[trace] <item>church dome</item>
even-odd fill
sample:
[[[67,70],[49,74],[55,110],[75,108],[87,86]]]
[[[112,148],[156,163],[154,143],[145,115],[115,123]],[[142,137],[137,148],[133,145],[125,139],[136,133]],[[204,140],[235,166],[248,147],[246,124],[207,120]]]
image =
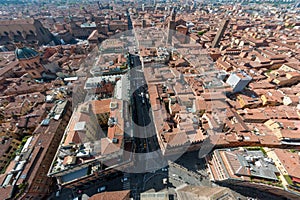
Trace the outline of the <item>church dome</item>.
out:
[[[33,49],[32,48],[22,47],[23,48],[18,48],[15,50],[15,54],[18,60],[28,60],[33,58],[39,55],[39,53]]]

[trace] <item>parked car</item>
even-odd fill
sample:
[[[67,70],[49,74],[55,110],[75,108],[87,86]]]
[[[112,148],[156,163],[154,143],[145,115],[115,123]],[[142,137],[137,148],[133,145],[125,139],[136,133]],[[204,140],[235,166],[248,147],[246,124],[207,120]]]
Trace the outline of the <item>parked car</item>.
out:
[[[103,186],[99,188],[98,187],[97,192],[102,192],[106,190],[106,186]]]
[[[167,170],[169,169],[165,168],[160,169],[164,172],[169,171]]]
[[[125,177],[121,179],[121,182],[125,182],[129,180],[127,179],[129,178]]]

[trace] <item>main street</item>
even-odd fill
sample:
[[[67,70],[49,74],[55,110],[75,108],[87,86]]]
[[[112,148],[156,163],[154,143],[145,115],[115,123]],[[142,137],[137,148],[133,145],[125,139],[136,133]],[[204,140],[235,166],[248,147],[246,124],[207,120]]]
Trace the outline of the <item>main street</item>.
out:
[[[158,160],[153,161],[154,158],[162,160],[163,156],[160,151],[157,138],[151,110],[151,105],[148,98],[148,87],[145,80],[144,74],[142,70],[141,62],[138,56],[133,55],[131,58],[132,68],[129,75],[130,83],[131,87],[130,88],[132,96],[132,111],[133,133],[133,139],[135,143],[136,147],[135,152],[137,161],[144,161],[143,166],[138,164],[137,165],[139,172],[152,171],[163,167],[163,163],[158,163],[161,165],[157,165]]]
[[[130,61],[131,67],[129,74],[130,86],[132,119],[133,135],[132,139],[135,143],[134,156],[134,167],[128,172],[130,185],[134,199],[139,199],[139,194],[149,187],[146,183],[156,182],[158,188],[163,189],[162,179],[167,177],[167,173],[162,173],[160,169],[167,165],[160,150],[157,138],[151,110],[151,105],[148,98],[148,86],[147,86],[142,68],[141,62],[138,55],[131,55]]]

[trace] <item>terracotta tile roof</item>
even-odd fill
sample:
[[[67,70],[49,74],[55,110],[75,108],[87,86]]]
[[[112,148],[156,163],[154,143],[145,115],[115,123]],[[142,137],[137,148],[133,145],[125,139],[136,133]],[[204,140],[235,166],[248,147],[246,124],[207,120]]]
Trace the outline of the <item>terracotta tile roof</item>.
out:
[[[282,164],[283,164],[289,175],[293,177],[300,178],[300,168],[299,155],[296,153],[292,153],[287,150],[281,149],[275,149],[274,151]]]
[[[173,114],[179,112],[180,112],[181,108],[179,104],[177,103],[173,104],[171,107],[171,111]]]
[[[109,154],[110,154],[119,150],[120,150],[120,146],[119,148],[120,145],[112,143],[112,141],[110,139],[106,138],[102,138],[101,141],[101,153],[102,155]],[[117,142],[120,143],[120,142],[121,141]]]
[[[9,148],[14,139],[10,138],[0,138],[0,142],[1,146],[0,151],[0,155],[1,157],[5,154],[8,149],[9,151]]]
[[[100,100],[97,100],[91,101],[92,109],[95,115],[96,114],[109,113],[110,111],[110,107],[111,99],[104,99]]]
[[[264,81],[253,82],[249,84],[249,86],[252,90],[259,89],[275,89],[276,86],[275,85],[270,83],[266,80],[262,80]]]
[[[0,188],[0,199],[4,200],[9,199],[11,199],[11,196],[13,188],[12,186],[8,186],[4,188]]]
[[[130,190],[125,190],[123,191],[106,192],[96,194],[89,198],[89,200],[129,200]]]
[[[19,65],[19,61],[15,61],[11,62],[7,64],[6,63],[4,68],[1,67],[0,70],[0,77],[5,76],[6,73],[12,70],[17,66]]]
[[[261,144],[264,145],[272,145],[277,146],[281,145],[280,141],[278,139],[275,135],[267,135],[263,136],[259,136],[261,137],[259,139]]]
[[[296,70],[300,71],[300,62],[290,62],[283,64],[285,65]]]
[[[169,132],[164,134],[165,140],[166,138],[166,143],[172,147],[177,146],[183,145],[187,143],[188,141],[187,134],[185,132],[181,132],[175,131],[177,132],[173,131],[175,132],[169,133]]]

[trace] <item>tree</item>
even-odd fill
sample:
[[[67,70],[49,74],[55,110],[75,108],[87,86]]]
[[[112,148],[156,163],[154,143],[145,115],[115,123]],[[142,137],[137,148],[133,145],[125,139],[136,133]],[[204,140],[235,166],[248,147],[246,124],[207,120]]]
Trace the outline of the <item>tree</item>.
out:
[[[201,36],[207,31],[204,30],[202,30],[197,33],[200,37]]]

